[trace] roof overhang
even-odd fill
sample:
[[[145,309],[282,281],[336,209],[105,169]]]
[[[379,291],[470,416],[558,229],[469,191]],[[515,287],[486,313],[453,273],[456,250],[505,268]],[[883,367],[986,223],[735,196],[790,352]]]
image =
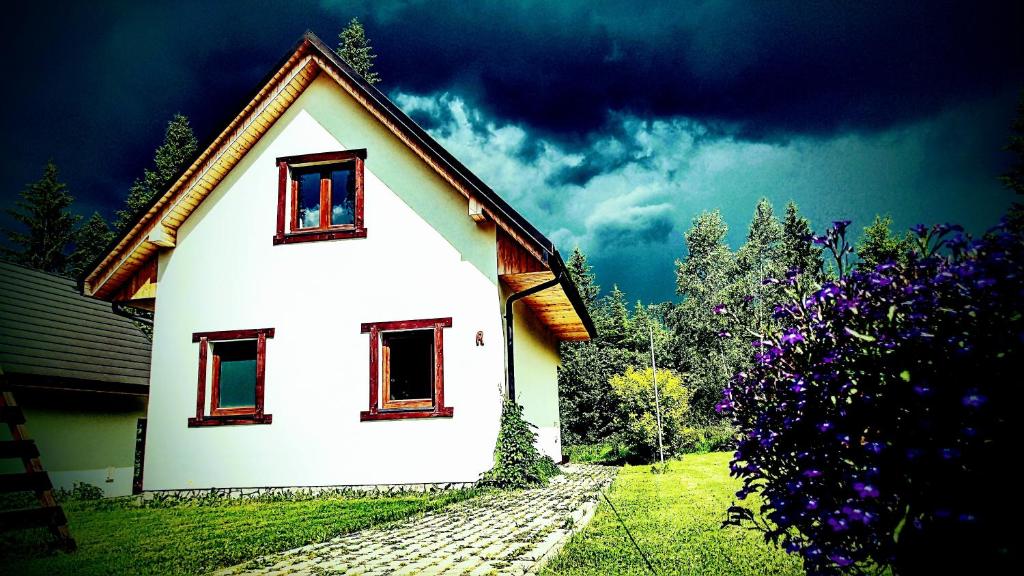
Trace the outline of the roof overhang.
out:
[[[321,75],[329,77],[387,128],[455,189],[470,200],[470,217],[490,220],[549,271],[560,265],[560,258],[551,242],[379,91],[357,74],[314,34],[307,32],[245,103],[241,110],[178,177],[164,194],[158,196],[138,214],[133,226],[114,241],[104,256],[89,269],[82,280],[82,291],[86,295],[113,301],[131,302],[148,298],[155,289],[155,277],[151,274],[152,262],[158,251],[174,247],[178,228],[313,81]],[[593,325],[584,306],[570,297],[576,291],[570,279],[563,291],[577,317],[575,321],[593,335]]]

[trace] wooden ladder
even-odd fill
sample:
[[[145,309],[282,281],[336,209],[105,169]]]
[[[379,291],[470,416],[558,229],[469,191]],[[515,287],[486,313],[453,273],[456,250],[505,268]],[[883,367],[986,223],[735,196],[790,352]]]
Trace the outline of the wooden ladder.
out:
[[[76,550],[76,544],[69,531],[65,514],[54,496],[50,479],[39,459],[39,451],[34,441],[28,436],[24,414],[14,401],[13,393],[8,389],[6,376],[0,369],[0,422],[7,423],[13,440],[0,441],[0,459],[21,459],[25,469],[25,473],[0,474],[0,492],[8,493],[13,492],[34,491],[40,503],[41,507],[18,509],[0,512],[0,532],[47,526],[57,540],[57,546],[69,552]]]

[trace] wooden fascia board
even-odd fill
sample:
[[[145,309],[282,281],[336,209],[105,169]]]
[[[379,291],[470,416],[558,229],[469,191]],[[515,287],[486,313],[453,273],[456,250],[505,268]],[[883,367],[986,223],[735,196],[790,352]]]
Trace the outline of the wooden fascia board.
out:
[[[102,298],[115,290],[105,286],[114,276],[148,241],[159,226],[175,233],[178,228],[165,220],[168,214],[174,212],[222,160],[229,160],[223,171],[225,175],[256,143],[266,130],[250,140],[246,132],[277,98],[283,94],[295,78],[315,65],[311,58],[301,59],[298,52],[271,80],[273,90],[260,91],[262,102],[251,102],[218,137],[211,146],[216,146],[216,150],[207,149],[157,203],[146,214],[83,283],[85,294]],[[211,192],[222,178],[212,178],[209,183]],[[138,239],[129,250],[125,251],[126,241]],[[205,198],[206,194],[197,194],[196,205]],[[105,272],[100,280],[96,281],[97,271]],[[118,253],[123,255],[114,262],[110,258]],[[275,120],[283,114],[287,106],[276,115]],[[310,84],[315,77],[315,73],[306,84]]]
[[[163,218],[167,212],[167,204],[172,201],[180,202],[182,188],[191,189],[208,173],[211,162],[226,153],[232,153],[230,146],[260,114],[254,114],[258,108],[261,112],[286,88],[290,81],[282,81],[289,71],[293,72],[290,79],[303,70],[305,66],[297,65],[309,51],[309,41],[302,42],[287,60],[282,64],[257,93],[218,136],[205,148],[203,152],[179,177],[169,189],[154,202],[148,210],[108,253],[83,281],[83,293],[97,296],[103,291],[104,285],[141,245],[151,230],[153,220],[158,217]],[[245,152],[254,144],[244,145]],[[128,247],[132,247],[127,255],[123,254]],[[232,142],[226,143],[229,138]]]

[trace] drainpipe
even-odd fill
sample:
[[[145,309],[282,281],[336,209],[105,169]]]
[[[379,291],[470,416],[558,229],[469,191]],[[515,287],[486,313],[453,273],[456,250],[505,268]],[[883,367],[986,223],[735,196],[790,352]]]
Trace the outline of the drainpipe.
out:
[[[564,272],[556,259],[551,259],[551,263],[555,273],[555,278],[522,291],[514,293],[507,297],[505,304],[505,320],[507,355],[507,388],[509,397],[515,402],[514,347],[514,303],[523,298],[551,288],[557,285],[561,282]]]

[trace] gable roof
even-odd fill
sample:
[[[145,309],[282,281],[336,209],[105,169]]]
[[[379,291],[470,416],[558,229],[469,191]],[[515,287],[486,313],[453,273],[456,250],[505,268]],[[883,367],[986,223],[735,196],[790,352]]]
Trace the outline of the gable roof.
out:
[[[0,261],[0,366],[13,383],[40,384],[69,388],[146,394],[148,389],[151,345],[145,335],[128,319],[112,312],[110,303],[84,296],[78,290],[74,280],[9,263]]]
[[[326,74],[459,192],[483,206],[483,211],[503,231],[552,273],[565,267],[560,256],[550,241],[481,180],[439,144],[381,92],[368,83],[312,32],[307,32],[272,71],[242,109],[181,174],[164,194],[154,198],[139,214],[134,225],[112,244],[104,256],[90,268],[82,280],[82,293],[105,299],[129,299],[135,288],[147,279],[132,278],[161,247],[173,247],[177,228],[255,144],[316,77]],[[581,338],[595,334],[593,324],[570,278],[563,273],[562,290],[571,305],[570,309],[586,332]]]

